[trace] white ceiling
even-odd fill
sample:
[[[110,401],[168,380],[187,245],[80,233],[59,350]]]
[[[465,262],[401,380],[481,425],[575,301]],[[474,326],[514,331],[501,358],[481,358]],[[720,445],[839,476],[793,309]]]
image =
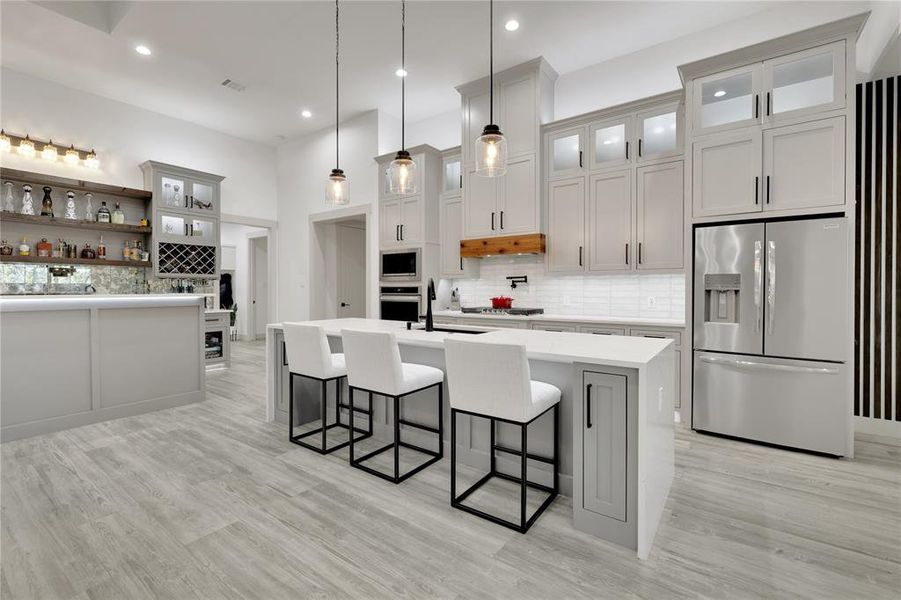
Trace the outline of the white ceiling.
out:
[[[334,122],[334,4],[330,2],[207,1],[183,2],[1,2],[0,54],[4,66],[231,134],[268,144],[323,128]],[[562,74],[766,10],[769,2],[607,2],[523,1],[496,3],[496,69],[502,69],[541,55]],[[407,120],[414,121],[453,109],[459,102],[454,86],[487,74],[488,2],[408,0],[407,10]],[[341,1],[342,118],[376,108],[399,115],[400,85],[394,71],[399,65],[399,2],[371,1]],[[245,92],[235,92],[219,85],[227,77],[248,86]],[[522,27],[512,34],[502,27],[510,17],[518,18]],[[133,50],[139,42],[152,48],[153,56],[143,58]],[[313,119],[302,119],[298,113],[303,107],[313,111]]]

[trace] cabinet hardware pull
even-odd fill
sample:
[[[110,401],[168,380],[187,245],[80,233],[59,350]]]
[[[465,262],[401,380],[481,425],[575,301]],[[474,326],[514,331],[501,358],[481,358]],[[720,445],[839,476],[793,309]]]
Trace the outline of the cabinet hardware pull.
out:
[[[591,429],[592,425],[590,410],[590,399],[592,384],[588,383],[586,387],[586,428]]]
[[[494,231],[495,229],[495,214],[493,211],[491,214],[491,230]]]
[[[396,241],[400,241],[400,225],[396,225]]]
[[[642,138],[639,138],[638,143],[638,157],[642,157]]]
[[[766,204],[770,204],[770,177],[768,174],[766,177]]]
[[[459,188],[462,189],[463,187],[463,178],[462,173],[459,177]]]
[[[583,246],[580,245],[579,248],[579,265],[580,267],[583,266]]]
[[[582,150],[579,150],[579,167],[582,168],[583,166],[583,154]]]
[[[755,93],[755,114],[754,118],[757,119],[759,118],[759,95]]]
[[[638,265],[642,264],[642,242],[638,242]]]
[[[629,143],[627,140],[625,143],[625,156],[626,160],[629,160]]]
[[[769,116],[771,110],[770,105],[771,107],[770,99],[771,95],[769,91],[766,94],[766,115]]]
[[[403,241],[404,239],[403,223],[399,226],[400,228],[400,241]]]
[[[283,340],[282,345],[282,354],[283,358],[282,362],[282,366],[288,366],[287,360],[286,349],[286,344]]]
[[[629,266],[629,244],[628,241],[625,245],[625,264]]]
[[[755,205],[759,205],[759,176],[755,176]]]
[[[460,271],[463,271],[463,266],[462,257],[459,258],[460,266]]]
[[[500,229],[503,230],[504,228],[504,210],[500,211]]]

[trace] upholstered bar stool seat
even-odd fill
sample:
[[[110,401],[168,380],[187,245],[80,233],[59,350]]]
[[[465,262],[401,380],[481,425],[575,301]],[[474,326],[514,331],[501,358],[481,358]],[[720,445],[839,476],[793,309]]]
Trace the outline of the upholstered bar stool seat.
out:
[[[352,436],[361,439],[370,437],[372,429],[372,416],[370,410],[361,408],[353,409],[341,400],[342,381],[347,375],[345,355],[341,353],[331,353],[324,330],[318,325],[307,323],[285,323],[283,327],[285,342],[285,349],[289,370],[289,441],[324,454],[332,452],[348,445],[350,441],[346,440],[332,446],[328,446],[328,431],[337,428],[344,430],[353,430]],[[321,382],[320,411],[321,424],[318,428],[294,435],[294,387],[295,377],[300,377]],[[335,381],[336,399],[335,403],[334,422],[329,425],[327,411],[327,385],[328,381]],[[355,426],[353,416],[356,412],[369,416],[369,431]],[[341,422],[341,409],[349,410],[347,425]],[[320,434],[319,444],[312,444],[306,439]]]
[[[444,341],[451,409],[451,503],[454,507],[524,533],[556,497],[559,488],[558,477],[559,466],[558,449],[558,408],[562,393],[560,389],[548,383],[532,380],[525,345],[502,344],[451,337]],[[490,423],[490,471],[461,494],[456,494],[456,423],[458,413],[488,419]],[[518,483],[520,488],[520,513],[518,521],[508,520],[463,503],[476,490],[495,477]],[[528,452],[528,426],[553,409],[553,458],[538,456]],[[496,422],[513,424],[520,426],[521,442],[520,449],[497,445],[496,439]],[[527,480],[527,465],[529,460],[551,464],[553,469],[553,486],[550,487]],[[496,466],[496,451],[520,456],[520,477],[497,471]],[[529,518],[526,513],[528,488],[536,489],[549,495]]]
[[[354,405],[354,391],[361,391],[384,396],[393,400],[394,432],[394,441],[360,457],[355,455],[354,438],[350,444],[350,464],[354,467],[397,484],[443,458],[443,390],[444,372],[440,369],[425,365],[402,362],[394,332],[343,329],[342,338],[347,364],[351,409]],[[437,427],[411,421],[403,418],[402,407],[405,396],[436,386],[438,390],[437,415]],[[435,451],[401,440],[401,426],[406,426],[436,434],[438,438],[438,450]],[[429,457],[427,461],[404,473],[400,473],[400,447],[416,451]],[[363,463],[389,449],[394,449],[393,473],[383,473]]]

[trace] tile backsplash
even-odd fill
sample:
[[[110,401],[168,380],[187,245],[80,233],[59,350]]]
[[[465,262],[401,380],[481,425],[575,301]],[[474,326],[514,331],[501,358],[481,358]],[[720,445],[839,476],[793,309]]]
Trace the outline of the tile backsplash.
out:
[[[513,256],[509,257],[493,257],[482,259],[479,279],[459,279],[441,282],[446,295],[453,286],[459,290],[462,306],[490,306],[490,297],[502,295],[514,298],[514,306],[543,308],[547,314],[610,316],[608,317],[685,319],[685,277],[681,274],[643,274],[559,276],[546,272],[544,258],[536,256]],[[506,276],[527,275],[529,282],[512,290]]]
[[[18,263],[0,263],[0,294],[5,295],[40,294],[77,294],[84,293],[87,286],[93,286],[96,294],[106,295],[113,294],[167,293],[171,291],[172,280],[155,278],[147,275],[147,269],[143,267],[120,267],[97,265],[75,266],[73,274],[58,276],[51,274],[49,265]],[[194,290],[197,293],[213,293],[215,281]]]

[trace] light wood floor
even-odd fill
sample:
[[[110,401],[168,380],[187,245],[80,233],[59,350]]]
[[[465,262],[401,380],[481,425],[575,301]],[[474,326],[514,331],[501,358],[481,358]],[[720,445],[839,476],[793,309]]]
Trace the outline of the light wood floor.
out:
[[[207,402],[9,443],[2,445],[2,520],[0,594],[4,599],[33,598],[266,598],[347,597],[370,598],[684,598],[898,598],[901,591],[901,447],[858,441],[856,461],[841,461],[740,443],[682,431],[678,432],[676,478],[650,560],[640,562],[628,551],[572,530],[570,500],[560,497],[525,536],[449,508],[447,460],[397,487],[346,466],[346,449],[326,458],[289,444],[282,427],[265,423],[263,344],[235,344],[233,368],[209,375]]]

